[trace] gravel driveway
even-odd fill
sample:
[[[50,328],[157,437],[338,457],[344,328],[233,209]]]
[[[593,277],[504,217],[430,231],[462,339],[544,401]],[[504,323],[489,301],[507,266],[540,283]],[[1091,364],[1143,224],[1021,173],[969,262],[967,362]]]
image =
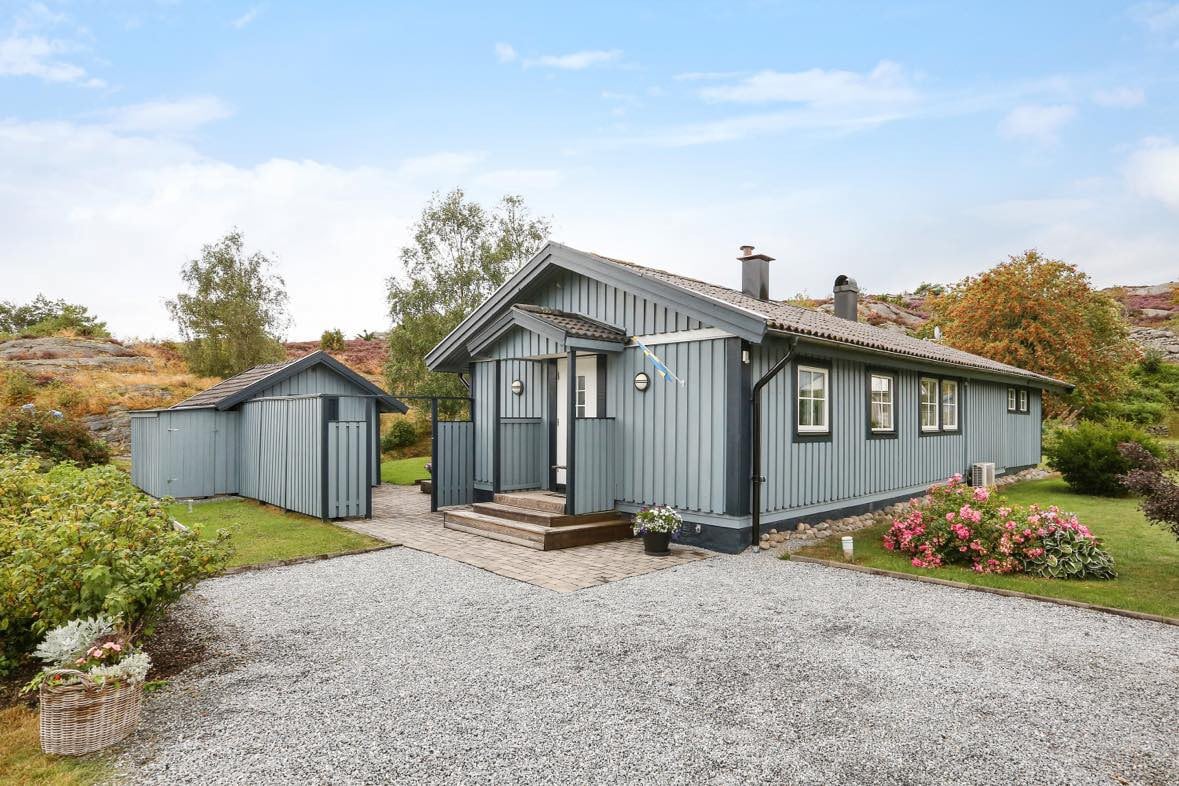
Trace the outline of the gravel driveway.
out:
[[[215,659],[189,670],[148,700],[141,736],[121,757],[130,781],[161,784],[582,783],[1165,784],[1179,781],[1179,628],[1068,608],[749,556],[721,557],[570,594],[557,594],[428,554],[397,549],[206,581],[183,602],[193,614],[209,614],[221,624],[232,660]]]

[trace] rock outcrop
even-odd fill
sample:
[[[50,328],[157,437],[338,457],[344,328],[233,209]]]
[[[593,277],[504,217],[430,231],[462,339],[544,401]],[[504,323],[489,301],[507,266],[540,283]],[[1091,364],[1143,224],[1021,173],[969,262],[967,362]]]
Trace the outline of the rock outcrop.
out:
[[[83,369],[96,369],[126,371],[152,370],[154,364],[152,359],[141,355],[117,342],[108,339],[49,337],[45,338],[23,338],[0,342],[0,362],[8,363],[32,373],[45,374],[64,374]]]
[[[1132,328],[1130,334],[1132,339],[1145,350],[1154,350],[1160,352],[1166,361],[1172,363],[1179,363],[1179,335],[1172,331],[1167,329],[1137,326]]]

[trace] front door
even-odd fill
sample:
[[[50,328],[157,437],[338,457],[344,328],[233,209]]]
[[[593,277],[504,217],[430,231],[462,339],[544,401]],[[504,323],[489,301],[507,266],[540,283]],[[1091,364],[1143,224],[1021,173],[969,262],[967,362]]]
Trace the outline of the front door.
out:
[[[557,359],[557,379],[555,424],[556,432],[556,482],[560,487],[566,484],[566,474],[568,435],[567,425],[568,401],[568,363],[565,358]],[[597,418],[597,363],[598,359],[596,355],[577,356],[576,365],[576,411],[577,417]]]

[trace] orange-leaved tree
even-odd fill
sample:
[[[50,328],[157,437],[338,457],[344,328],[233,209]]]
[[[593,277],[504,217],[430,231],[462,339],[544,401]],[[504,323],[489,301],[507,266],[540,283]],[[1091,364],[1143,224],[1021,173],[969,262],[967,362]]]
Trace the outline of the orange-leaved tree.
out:
[[[1139,354],[1129,339],[1129,327],[1116,301],[1093,288],[1087,275],[1070,263],[1046,258],[1033,248],[977,276],[968,277],[929,301],[933,324],[940,326],[946,343],[963,350],[1073,383],[1077,388],[1070,397],[1046,396],[1044,409],[1049,416],[1065,416],[1118,394],[1127,383],[1127,367]]]

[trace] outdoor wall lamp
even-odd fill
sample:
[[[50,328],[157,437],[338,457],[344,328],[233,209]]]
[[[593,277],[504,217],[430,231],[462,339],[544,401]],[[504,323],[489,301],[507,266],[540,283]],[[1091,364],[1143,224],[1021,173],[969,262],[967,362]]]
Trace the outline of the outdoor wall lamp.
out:
[[[644,372],[638,372],[634,378],[634,387],[640,392],[644,392],[648,389],[650,382],[649,376]]]
[[[522,381],[518,379],[514,379],[511,384],[511,389],[513,394],[518,396],[523,394],[524,389],[524,385]]]

